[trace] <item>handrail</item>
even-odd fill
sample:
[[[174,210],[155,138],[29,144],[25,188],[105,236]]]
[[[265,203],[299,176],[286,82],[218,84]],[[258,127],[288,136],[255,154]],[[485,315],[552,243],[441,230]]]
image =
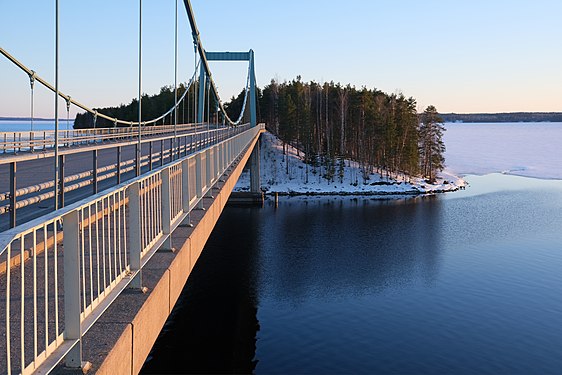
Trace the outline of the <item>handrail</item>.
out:
[[[123,139],[111,136],[110,143],[103,146],[99,143],[85,147],[68,148],[61,157],[93,151],[92,168],[88,170],[81,170],[71,175],[66,175],[63,162],[60,171],[59,200],[64,203],[66,194],[73,191],[91,186],[95,194],[98,190],[98,183],[114,177],[119,184],[125,174],[134,170],[136,165],[136,159],[129,159],[121,160],[121,149],[125,146],[135,142],[127,137]],[[148,154],[140,157],[140,167],[152,170],[155,165],[167,163],[182,155],[186,155],[223,139],[228,136],[245,130],[248,124],[234,128],[222,127],[213,129],[208,127],[200,126],[194,127],[192,132],[190,126],[176,133],[177,141],[168,145],[165,139],[174,139],[174,133],[168,133],[154,132],[155,137],[144,137],[142,143],[150,145]],[[38,204],[55,197],[54,180],[39,181],[33,184],[22,185],[17,178],[17,174],[10,174],[10,191],[0,191],[0,223],[3,228],[6,224],[14,228],[17,224],[18,213],[23,208]],[[0,157],[0,164],[9,164],[10,170],[15,172],[22,162],[36,159],[38,155],[31,153],[25,153],[4,158]],[[121,163],[114,163],[101,167],[97,167],[97,151],[101,148],[108,150],[113,149],[117,152],[116,157]],[[160,151],[152,152],[152,143],[160,141]],[[29,217],[35,215],[29,210],[25,215]],[[41,158],[48,157],[53,155],[42,153]]]
[[[33,193],[54,187],[54,181],[48,181],[46,182],[19,188],[16,191],[16,197],[24,196]],[[64,181],[65,183],[91,177],[94,171],[87,171],[64,177]],[[95,169],[98,174],[98,179],[102,181],[104,176],[99,176],[99,174],[107,171],[109,175],[113,170],[117,169],[117,164],[106,166]],[[222,129],[212,129],[208,132],[199,132],[189,133],[190,136],[196,136],[202,134],[221,132]],[[0,202],[9,199],[10,192],[0,192]],[[125,167],[134,163],[133,159],[120,162],[120,167]],[[150,163],[146,160],[150,159],[150,155],[142,156],[142,167]],[[160,153],[158,152],[152,154],[152,162],[158,162]],[[0,214],[4,213],[8,211],[7,206],[0,206]],[[42,199],[32,202],[34,203],[38,203],[53,196],[49,195],[41,198]],[[26,206],[29,204],[22,204],[22,201],[18,201],[18,209]],[[72,186],[65,186],[65,192],[73,190]],[[86,185],[82,185],[81,187],[89,185],[92,183],[91,179],[87,181]],[[169,156],[170,150],[164,151],[165,156]],[[194,146],[190,144],[188,149],[193,150]],[[180,153],[182,152],[184,146],[181,146]],[[210,138],[214,138],[215,136],[211,134]]]
[[[44,130],[38,131],[0,132],[0,149],[2,153],[28,151],[44,150],[54,147],[55,130]],[[59,131],[59,140],[60,144],[68,146],[85,143],[98,143],[106,141],[114,141],[127,138],[136,139],[138,136],[138,131],[129,127],[120,127],[116,128],[106,128],[63,130]],[[174,125],[144,126],[140,129],[142,138],[157,135],[168,134],[173,135],[174,131],[179,132],[191,131],[204,128],[207,123],[191,123],[178,125],[174,130]]]

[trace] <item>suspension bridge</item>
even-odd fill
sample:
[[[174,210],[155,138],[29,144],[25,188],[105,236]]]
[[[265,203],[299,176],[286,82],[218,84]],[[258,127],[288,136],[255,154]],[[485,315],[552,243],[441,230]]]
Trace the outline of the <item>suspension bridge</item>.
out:
[[[251,191],[259,193],[259,137],[265,126],[257,123],[254,52],[209,52],[204,49],[189,0],[175,10],[174,102],[167,111],[152,119],[144,119],[142,111],[142,0],[139,0],[138,59],[138,120],[116,118],[92,108],[59,89],[59,3],[55,1],[55,83],[51,83],[0,46],[0,53],[29,77],[31,93],[31,128],[27,132],[0,132],[0,244],[0,372],[10,374],[48,373],[54,371],[85,371],[89,369],[101,373],[138,373],[188,278],[245,165],[250,164]],[[209,66],[209,61],[247,61],[248,67],[242,110],[236,119],[229,118],[221,100]],[[178,9],[184,9],[190,24],[198,64],[181,96],[178,89]],[[54,94],[55,130],[46,131],[33,130],[34,88],[39,83]],[[73,106],[91,115],[93,122],[90,129],[59,129],[58,101],[66,103],[68,113]],[[178,122],[178,109],[191,99],[194,110],[193,122]],[[95,126],[101,119],[114,125],[108,128]],[[166,118],[169,125],[159,125]]]

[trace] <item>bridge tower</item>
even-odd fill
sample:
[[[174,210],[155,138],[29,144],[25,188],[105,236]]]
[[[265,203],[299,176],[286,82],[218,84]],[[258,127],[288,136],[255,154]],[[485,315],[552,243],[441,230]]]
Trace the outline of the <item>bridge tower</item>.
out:
[[[204,51],[206,61],[249,61],[249,82],[250,116],[250,123],[252,127],[257,125],[257,121],[256,108],[257,104],[256,93],[256,88],[254,64],[254,50],[250,50],[247,52],[212,52]],[[198,122],[202,122],[204,118],[205,102],[205,91],[208,80],[210,76],[206,66],[206,64],[201,64],[200,70],[199,89],[199,95]]]
[[[250,119],[250,123],[252,127],[257,125],[256,105],[257,106],[255,73],[254,66],[254,51],[250,49],[248,52],[212,52],[204,51],[206,61],[249,61],[249,81]],[[250,158],[250,191],[253,193],[261,193],[260,186],[260,168],[259,139]],[[205,96],[206,85],[210,80],[207,71],[206,64],[201,64],[199,84],[199,97],[198,122],[204,122],[204,111],[206,107]]]

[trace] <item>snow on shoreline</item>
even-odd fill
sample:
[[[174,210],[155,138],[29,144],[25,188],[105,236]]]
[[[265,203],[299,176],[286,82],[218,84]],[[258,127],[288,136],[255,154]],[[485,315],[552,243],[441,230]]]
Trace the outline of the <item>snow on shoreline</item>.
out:
[[[340,180],[338,166],[336,166],[335,177],[330,181],[321,176],[326,170],[320,167],[314,168],[302,161],[302,152],[299,156],[298,149],[288,146],[288,155],[284,155],[282,142],[272,134],[267,132],[262,135],[260,158],[261,187],[266,194],[295,195],[413,195],[437,193],[457,190],[467,184],[463,179],[446,172],[440,173],[436,184],[428,184],[421,178],[405,178],[401,176],[389,179],[381,177],[378,173],[370,174],[367,183],[363,182],[362,173],[357,163],[346,160],[341,183]],[[235,186],[234,191],[249,191],[249,171],[245,170]],[[288,156],[288,174],[287,169],[286,156]]]

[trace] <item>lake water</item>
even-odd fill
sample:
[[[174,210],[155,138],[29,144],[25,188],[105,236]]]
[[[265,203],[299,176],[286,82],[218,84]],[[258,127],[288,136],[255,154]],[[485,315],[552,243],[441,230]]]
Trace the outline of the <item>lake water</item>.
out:
[[[31,121],[16,121],[0,120],[0,132],[27,132],[31,130]],[[48,120],[42,121],[34,120],[33,127],[34,131],[54,130],[55,126],[54,121]],[[60,130],[73,129],[74,119],[70,119],[68,124],[66,118],[59,120],[59,128]]]
[[[283,198],[277,208],[269,201],[264,208],[227,208],[220,219],[144,369],[146,373],[254,372],[260,374],[322,374],[331,373],[360,374],[559,374],[562,366],[562,181],[533,179],[496,173],[482,176],[468,175],[468,190],[438,196],[410,199],[376,200],[365,198]],[[478,150],[479,144],[463,145],[459,148],[448,147],[453,160],[468,148],[475,154],[489,150]],[[551,155],[543,153],[542,164],[549,164]]]

